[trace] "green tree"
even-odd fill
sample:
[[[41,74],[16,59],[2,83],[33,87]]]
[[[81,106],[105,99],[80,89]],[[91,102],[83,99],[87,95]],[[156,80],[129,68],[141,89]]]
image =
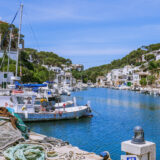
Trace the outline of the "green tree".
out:
[[[155,60],[155,55],[153,54],[147,54],[146,56],[145,54],[145,59],[146,61]]]
[[[157,65],[156,61],[150,61],[148,66],[149,70],[153,70],[157,69]]]
[[[149,75],[148,77],[147,75],[147,80],[149,85],[151,85],[155,82],[156,78],[154,75]]]
[[[142,86],[146,86],[147,85],[147,81],[146,78],[142,78],[140,81],[140,83]]]

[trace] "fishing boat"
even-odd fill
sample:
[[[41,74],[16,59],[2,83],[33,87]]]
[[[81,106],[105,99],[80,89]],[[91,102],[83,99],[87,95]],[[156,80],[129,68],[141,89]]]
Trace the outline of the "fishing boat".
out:
[[[89,104],[82,106],[75,105],[71,107],[64,107],[66,106],[60,107],[56,107],[50,103],[50,105],[40,104],[36,104],[36,97],[35,95],[31,96],[32,95],[27,95],[24,93],[15,93],[17,94],[12,94],[8,100],[4,105],[10,110],[13,112],[18,114],[22,120],[27,122],[34,121],[49,121],[67,119],[77,119],[83,117],[88,117],[92,116],[91,108]]]

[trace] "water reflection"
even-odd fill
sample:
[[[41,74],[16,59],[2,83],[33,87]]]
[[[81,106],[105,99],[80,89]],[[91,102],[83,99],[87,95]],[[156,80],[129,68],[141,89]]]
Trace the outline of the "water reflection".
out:
[[[156,104],[148,104],[136,102],[132,102],[118,99],[109,99],[109,97],[106,101],[108,106],[112,106],[123,107],[131,107],[144,109],[155,110],[160,110],[160,106]]]

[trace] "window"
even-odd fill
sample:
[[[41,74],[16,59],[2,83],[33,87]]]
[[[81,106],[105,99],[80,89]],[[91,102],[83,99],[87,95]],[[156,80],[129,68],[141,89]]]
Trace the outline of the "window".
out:
[[[5,72],[4,77],[5,78],[7,78],[7,74]]]

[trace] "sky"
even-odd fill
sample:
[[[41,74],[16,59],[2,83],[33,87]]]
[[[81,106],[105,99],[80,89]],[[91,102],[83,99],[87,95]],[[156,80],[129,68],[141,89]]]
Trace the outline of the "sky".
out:
[[[160,12],[159,8],[160,4],[160,0],[83,0],[22,0],[24,1],[16,0],[0,0],[0,20],[2,20],[10,23],[19,7],[21,1],[24,5],[22,28],[22,32],[25,36],[25,47],[30,48],[34,48],[38,50],[48,51],[52,51],[63,57],[71,59],[73,63],[83,64],[86,68],[106,64],[112,61],[112,60],[121,58],[131,51],[140,47],[143,45],[147,45],[160,42]],[[19,14],[14,23],[18,28],[19,20]]]

